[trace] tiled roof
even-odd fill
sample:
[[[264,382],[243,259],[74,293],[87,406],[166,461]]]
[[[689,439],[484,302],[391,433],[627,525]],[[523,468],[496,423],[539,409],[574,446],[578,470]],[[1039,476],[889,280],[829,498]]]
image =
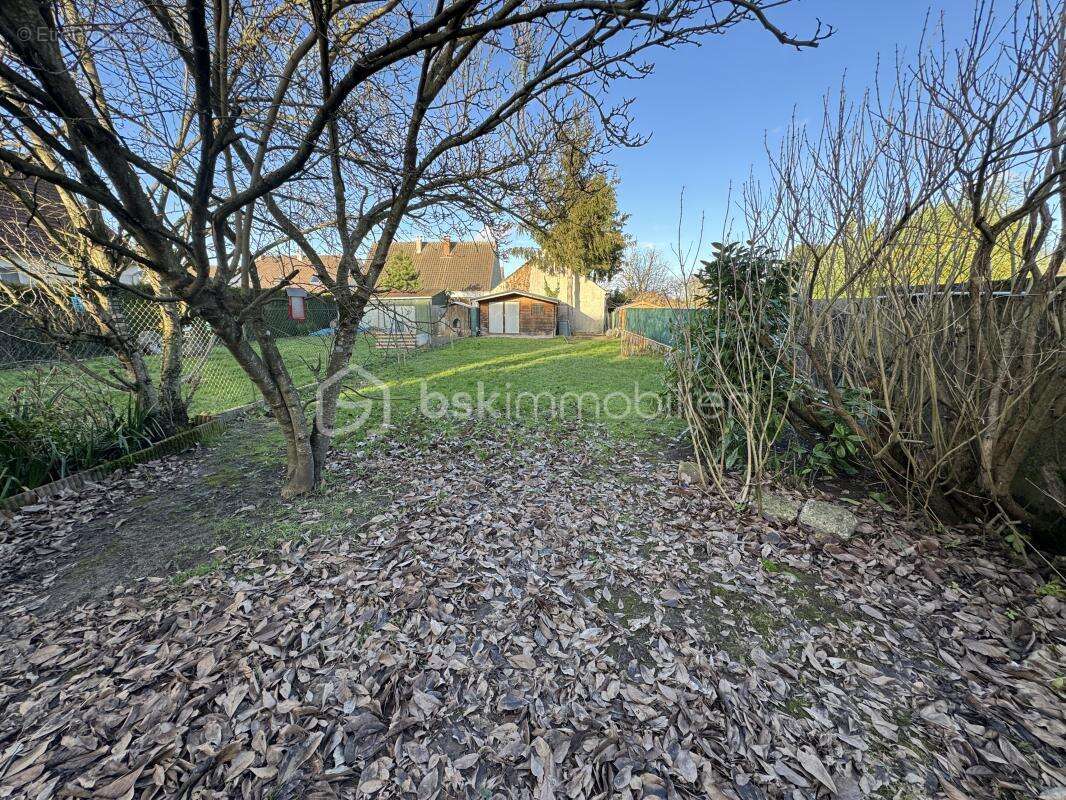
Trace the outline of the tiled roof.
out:
[[[394,242],[389,251],[389,258],[400,252],[408,254],[420,276],[421,284],[416,290],[409,292],[388,292],[388,296],[431,296],[443,291],[460,292],[486,292],[493,288],[494,273],[498,264],[496,253],[491,244],[484,242],[444,242]],[[292,282],[305,288],[319,287],[313,267],[302,257],[288,255],[261,257],[256,264],[263,287],[276,285],[293,272],[297,273]],[[333,275],[340,256],[321,256],[327,268]],[[366,260],[373,259],[373,248]]]
[[[531,270],[533,269],[531,262],[527,262],[517,269],[504,279],[498,288],[504,288],[525,291],[529,291]]]
[[[497,263],[497,256],[492,244],[484,242],[442,241],[438,242],[394,242],[389,249],[389,258],[401,252],[410,256],[415,269],[419,272],[421,284],[418,290],[411,294],[430,295],[443,291],[460,292],[486,292],[493,288],[494,273]],[[373,259],[373,249],[368,257]]]
[[[320,286],[313,266],[305,258],[289,255],[279,255],[277,256],[265,256],[258,259],[256,265],[261,284],[264,288],[279,285],[282,280],[295,271],[297,273],[292,280],[292,284],[308,289]],[[339,256],[326,255],[321,257],[330,273],[335,274],[336,267],[339,261]]]
[[[673,300],[661,293],[653,291],[645,291],[637,294],[627,303],[622,308],[637,307],[672,307],[678,305],[677,301]]]

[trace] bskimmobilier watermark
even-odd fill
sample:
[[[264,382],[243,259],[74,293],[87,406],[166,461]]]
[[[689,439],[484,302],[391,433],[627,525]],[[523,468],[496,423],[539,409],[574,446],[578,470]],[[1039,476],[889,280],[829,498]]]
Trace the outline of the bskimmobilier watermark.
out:
[[[599,393],[591,390],[539,391],[477,380],[474,391],[456,391],[449,394],[434,388],[430,380],[422,379],[418,382],[417,395],[397,392],[396,399],[388,384],[362,367],[352,365],[320,384],[317,393],[318,408],[316,416],[320,430],[330,436],[350,434],[366,427],[379,428],[388,427],[392,419],[394,400],[416,401],[414,412],[429,420],[480,420],[484,419],[523,420],[655,420],[672,414],[671,394],[658,389],[642,389],[639,383],[634,382],[631,389]],[[330,396],[331,391],[338,392],[336,419],[331,422],[324,413],[324,399]]]

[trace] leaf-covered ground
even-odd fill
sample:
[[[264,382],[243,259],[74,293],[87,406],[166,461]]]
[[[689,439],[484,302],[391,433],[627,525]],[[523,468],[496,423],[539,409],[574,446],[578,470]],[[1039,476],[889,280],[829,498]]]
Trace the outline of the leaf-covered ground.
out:
[[[1060,693],[1066,613],[1061,600],[1038,594],[1041,578],[991,545],[953,533],[932,534],[870,501],[858,509],[864,525],[850,542],[820,542],[796,527],[778,527],[676,481],[676,466],[643,457],[592,429],[540,428],[485,423],[452,432],[371,440],[338,454],[321,506],[278,508],[278,523],[291,531],[268,549],[235,551],[179,585],[164,579],[133,582],[108,598],[54,613],[37,608],[49,585],[5,594],[0,619],[0,797],[442,797],[979,798],[1066,798],[1066,706]],[[93,499],[127,476],[88,490],[83,502],[29,511],[3,522],[4,558],[40,539],[134,507],[137,493],[105,503]],[[157,468],[158,481],[174,481],[188,460],[176,458]],[[375,515],[364,516],[366,496],[386,496]]]

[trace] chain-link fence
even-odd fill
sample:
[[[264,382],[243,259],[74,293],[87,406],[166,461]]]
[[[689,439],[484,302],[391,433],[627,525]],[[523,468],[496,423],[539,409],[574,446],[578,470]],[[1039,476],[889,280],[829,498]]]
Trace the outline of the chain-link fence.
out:
[[[64,296],[52,288],[28,287],[24,293],[6,292],[0,310],[0,501],[124,456],[169,437],[185,422],[168,389],[178,389],[190,420],[259,401],[262,396],[241,367],[204,321],[187,316],[183,306],[157,302],[138,291],[114,291],[107,298]],[[337,306],[327,298],[280,296],[265,303],[261,313],[296,387],[310,387],[323,378],[335,336]],[[372,371],[392,360],[404,360],[412,349],[435,346],[445,337],[436,335],[443,309],[428,303],[382,303],[376,297],[359,331],[352,362]]]
[[[119,404],[129,396],[114,386],[123,369],[114,352],[105,344],[88,336],[65,337],[61,341],[41,330],[39,309],[32,308],[33,294],[27,293],[24,304],[8,302],[0,311],[0,401],[7,401],[18,388],[43,382],[59,388],[64,383],[77,382],[84,388],[110,394]],[[211,414],[260,400],[258,390],[203,320],[181,319],[181,391],[188,402],[190,415]],[[297,387],[312,384],[321,378],[329,355],[337,314],[335,303],[329,298],[311,295],[294,304],[285,295],[268,301],[261,311]],[[410,350],[437,341],[437,323],[444,308],[382,302],[375,298],[368,308],[352,360],[369,368],[385,362],[404,359]],[[154,381],[159,384],[166,342],[163,305],[135,292],[115,291],[110,298],[110,309],[125,340],[134,344]],[[65,315],[77,319],[78,298],[72,297]]]
[[[137,350],[153,379],[159,383],[167,342],[181,342],[181,390],[192,414],[215,413],[260,399],[255,386],[203,320],[183,318],[178,310],[180,333],[165,333],[164,305],[131,292],[114,292],[110,299],[110,310],[119,333]],[[125,399],[117,387],[124,370],[112,348],[89,336],[57,336],[44,331],[33,295],[28,293],[23,303],[13,302],[0,309],[0,400],[6,401],[21,387],[46,382],[57,387],[72,381],[114,396],[117,402]],[[326,359],[336,313],[333,302],[319,297],[308,297],[296,316],[286,297],[280,297],[265,304],[264,317],[298,385],[313,382]],[[80,301],[72,296],[69,316],[77,320]]]
[[[191,420],[261,400],[257,388],[203,320],[188,317],[183,306],[156,302],[138,291],[114,291],[107,298],[64,296],[51,287],[28,287],[23,291],[6,291],[0,311],[0,501],[125,456],[170,436],[184,422],[167,389],[176,389],[185,402]],[[283,296],[265,304],[264,319],[297,387],[320,380],[332,343],[336,314],[333,302],[313,296],[296,303]],[[156,392],[145,394],[146,376]]]

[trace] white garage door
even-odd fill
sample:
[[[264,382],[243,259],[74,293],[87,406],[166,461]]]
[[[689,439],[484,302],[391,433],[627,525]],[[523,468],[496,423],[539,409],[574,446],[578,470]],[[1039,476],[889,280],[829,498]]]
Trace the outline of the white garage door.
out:
[[[504,304],[500,302],[489,303],[489,334],[500,334],[504,333]]]
[[[509,301],[505,303],[505,309],[504,332],[508,334],[515,334],[519,333],[519,301]]]

